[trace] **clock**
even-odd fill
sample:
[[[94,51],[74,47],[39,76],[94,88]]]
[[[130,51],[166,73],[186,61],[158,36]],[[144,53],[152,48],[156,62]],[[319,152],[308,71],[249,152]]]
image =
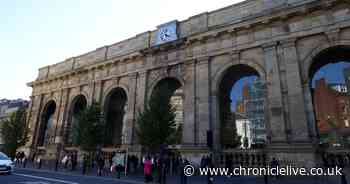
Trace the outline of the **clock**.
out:
[[[157,36],[157,40],[156,45],[161,44],[173,41],[177,39],[178,38],[177,33],[177,22],[176,20],[165,24],[158,26]]]

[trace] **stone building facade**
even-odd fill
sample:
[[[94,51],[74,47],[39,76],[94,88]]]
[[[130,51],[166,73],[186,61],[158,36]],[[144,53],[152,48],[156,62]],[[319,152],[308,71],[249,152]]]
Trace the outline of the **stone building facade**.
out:
[[[336,127],[344,133],[346,133],[346,131],[349,136],[350,124],[350,97],[348,96],[346,88],[344,89],[340,88],[340,86],[346,86],[344,85],[337,85],[327,84],[326,79],[322,78],[316,82],[314,93],[314,102],[315,116],[318,128],[320,134],[327,134],[331,133],[333,128],[330,124],[330,121],[335,123]],[[335,89],[331,86],[338,86],[338,90]]]
[[[101,47],[95,50],[40,69],[37,79],[27,84],[33,88],[29,110],[29,127],[31,131],[31,141],[27,144],[28,150],[45,149],[48,154],[54,154],[57,145],[65,145],[65,133],[70,125],[78,97],[85,99],[86,103],[99,102],[107,113],[112,98],[116,102],[114,110],[122,116],[111,120],[119,119],[118,132],[117,136],[120,140],[118,145],[132,149],[137,147],[137,138],[135,134],[135,119],[138,111],[142,110],[155,87],[168,83],[175,90],[182,87],[184,116],[182,145],[177,147],[187,153],[200,153],[208,152],[206,145],[206,130],[213,130],[214,140],[214,152],[221,152],[220,137],[222,114],[229,110],[229,91],[236,80],[247,75],[256,74],[267,84],[266,109],[266,123],[268,144],[267,148],[271,156],[288,157],[292,160],[299,160],[301,164],[306,160],[315,161],[314,146],[318,139],[310,90],[310,80],[317,70],[334,59],[349,59],[350,35],[350,6],[347,0],[249,0],[215,11],[199,14],[180,22],[175,21],[159,26],[157,30],[145,32],[115,44]],[[40,138],[45,131],[48,112],[54,121],[53,140],[49,145],[39,144]]]

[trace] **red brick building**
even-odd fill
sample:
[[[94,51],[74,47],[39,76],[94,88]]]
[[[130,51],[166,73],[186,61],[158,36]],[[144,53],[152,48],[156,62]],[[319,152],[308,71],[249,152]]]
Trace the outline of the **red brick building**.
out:
[[[327,81],[323,78],[315,82],[316,83],[313,97],[316,119],[320,134],[325,134],[329,133],[332,129],[329,122],[334,122],[339,132],[344,134],[348,132],[350,125],[350,109],[349,98],[346,93],[342,91],[342,92],[335,90],[337,88],[332,87],[325,82]]]

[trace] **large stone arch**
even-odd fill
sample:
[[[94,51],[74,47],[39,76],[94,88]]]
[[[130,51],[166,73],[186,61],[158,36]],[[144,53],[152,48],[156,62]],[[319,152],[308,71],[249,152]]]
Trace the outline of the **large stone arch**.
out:
[[[71,134],[74,127],[73,122],[74,117],[72,116],[78,115],[74,113],[80,113],[78,112],[74,112],[76,109],[77,103],[84,103],[80,105],[82,105],[85,106],[80,108],[86,108],[89,104],[89,99],[87,94],[83,92],[77,94],[72,97],[70,103],[69,101],[68,110],[67,108],[68,115],[64,129],[64,143],[66,144],[70,144],[72,143],[70,139]],[[84,109],[80,109],[80,111],[82,110]],[[79,101],[82,100],[84,101]]]
[[[113,84],[109,86],[104,90],[103,89],[103,93],[100,104],[104,108],[105,103],[106,105],[106,100],[108,99],[108,95],[110,95],[113,90],[117,88],[119,88],[123,89],[126,93],[128,99],[130,98],[129,91],[128,85],[127,87],[126,85],[119,83],[115,84]],[[129,104],[128,105],[129,107]]]
[[[321,42],[315,48],[311,49],[310,53],[303,59],[301,61],[302,84],[304,99],[304,105],[306,110],[308,123],[311,132],[311,136],[315,137],[314,141],[318,142],[319,135],[315,114],[315,110],[313,104],[313,100],[311,90],[311,85],[312,77],[313,77],[315,73],[311,74],[310,71],[315,63],[320,61],[316,58],[323,54],[332,49],[334,50],[338,48],[345,48],[350,49],[350,40],[337,40],[339,41],[328,42],[330,41],[325,41]],[[326,66],[323,64],[319,64],[321,65],[317,68],[319,69],[323,66]],[[328,63],[332,63],[334,62],[330,62]]]
[[[151,82],[148,88],[146,96],[146,103],[148,99],[150,99],[151,96],[155,88],[159,82],[163,80],[168,78],[172,78],[175,79],[181,83],[181,86],[185,86],[185,82],[184,78],[180,77],[182,76],[176,75],[172,75],[168,73],[163,73],[159,75],[154,79],[156,80],[151,81]]]
[[[129,101],[129,97],[125,87],[121,87],[119,84],[118,86],[110,89],[106,94],[102,105],[105,118],[106,122],[106,129],[105,131],[106,135],[105,146],[119,146],[126,143],[124,135],[127,131],[125,128],[127,127]]]
[[[311,49],[310,53],[304,58],[301,60],[302,68],[302,76],[303,84],[307,84],[310,82],[310,78],[307,76],[309,75],[308,72],[309,69],[313,63],[314,59],[317,55],[323,51],[333,47],[337,47],[342,46],[350,47],[350,40],[341,40],[333,42],[324,41],[320,42],[315,48]]]
[[[44,145],[53,143],[52,140],[44,140],[47,139],[46,133],[47,134],[48,129],[47,125],[50,120],[51,122],[51,127],[49,127],[50,131],[49,133],[54,135],[49,135],[50,139],[54,139],[56,128],[56,122],[57,124],[56,118],[58,110],[58,106],[57,101],[54,97],[51,97],[46,100],[45,101],[44,105],[40,113],[40,117],[38,127],[36,144],[39,146],[46,146]]]
[[[233,60],[232,62],[227,63],[220,68],[217,72],[215,72],[213,76],[211,90],[212,94],[217,95],[217,90],[219,86],[221,81],[225,75],[229,68],[230,68],[236,65],[246,65],[256,70],[261,78],[262,80],[266,80],[266,72],[264,67],[262,66],[257,62],[251,59],[241,59],[237,60]]]
[[[232,68],[240,66],[240,65],[247,68],[251,68],[248,70],[255,71],[258,77],[264,82],[266,82],[266,73],[264,67],[259,64],[255,61],[251,59],[241,59],[239,60],[235,60],[222,66],[213,76],[212,80],[213,84],[211,88],[212,96],[211,95],[212,106],[215,108],[211,108],[212,117],[212,121],[214,124],[214,141],[216,145],[221,145],[221,138],[222,140],[221,134],[222,128],[221,126],[222,110],[220,106],[222,100],[221,97],[220,86],[224,79],[231,70]],[[217,149],[222,149],[222,147],[218,146]],[[239,74],[237,75],[241,75],[243,74]],[[238,78],[237,81],[239,80]]]

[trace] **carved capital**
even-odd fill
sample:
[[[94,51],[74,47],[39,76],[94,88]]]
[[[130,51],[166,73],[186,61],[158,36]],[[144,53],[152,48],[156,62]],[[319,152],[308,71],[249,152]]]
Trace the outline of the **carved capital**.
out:
[[[239,60],[240,56],[240,51],[238,50],[232,50],[230,53],[231,59],[234,60]]]
[[[271,42],[269,42],[262,45],[262,47],[264,50],[265,51],[271,50],[276,48],[277,44],[277,42],[275,41]]]
[[[200,57],[196,58],[197,63],[200,64],[208,64],[210,57],[208,56],[202,56],[204,57]]]
[[[290,38],[280,41],[281,44],[283,48],[286,48],[295,47],[296,42],[296,38]]]
[[[137,73],[135,72],[133,73],[129,73],[128,76],[130,79],[136,79],[137,75]]]

